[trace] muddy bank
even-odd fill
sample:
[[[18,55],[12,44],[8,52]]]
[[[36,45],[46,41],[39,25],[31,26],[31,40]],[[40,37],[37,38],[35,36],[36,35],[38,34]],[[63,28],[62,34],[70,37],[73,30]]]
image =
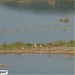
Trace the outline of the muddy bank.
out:
[[[75,56],[75,47],[55,47],[47,48],[49,47],[44,47],[42,48],[39,47],[35,48],[29,48],[23,49],[17,50],[19,49],[9,50],[0,50],[0,54],[65,54]]]

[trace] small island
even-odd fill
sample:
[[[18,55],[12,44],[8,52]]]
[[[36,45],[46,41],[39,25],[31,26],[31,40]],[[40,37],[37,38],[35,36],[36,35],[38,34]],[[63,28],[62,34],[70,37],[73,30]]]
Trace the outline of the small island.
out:
[[[73,40],[67,42],[61,41],[57,41],[49,43],[44,44],[46,43],[35,43],[37,44],[29,43],[25,43],[18,41],[14,43],[9,44],[5,43],[1,44],[0,47],[0,54],[65,54],[75,56],[75,49],[74,51],[75,47],[75,41]]]

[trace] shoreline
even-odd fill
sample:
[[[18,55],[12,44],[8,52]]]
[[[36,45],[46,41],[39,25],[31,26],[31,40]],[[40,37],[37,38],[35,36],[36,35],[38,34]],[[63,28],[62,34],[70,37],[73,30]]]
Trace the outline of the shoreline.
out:
[[[19,49],[5,50],[0,50],[0,55],[3,54],[64,54],[68,55],[75,56],[75,50],[74,52],[75,47],[53,47],[47,48],[49,47],[42,47],[44,48],[39,47],[35,48],[36,47],[32,48],[28,48],[21,50],[23,49]]]
[[[7,44],[9,43],[4,43],[0,45],[0,54],[63,54],[75,56],[75,40],[71,40],[67,42],[61,41],[57,41],[45,44],[45,43],[40,44],[40,43],[33,44],[35,43],[32,44],[30,43],[26,43],[18,41],[13,43]]]

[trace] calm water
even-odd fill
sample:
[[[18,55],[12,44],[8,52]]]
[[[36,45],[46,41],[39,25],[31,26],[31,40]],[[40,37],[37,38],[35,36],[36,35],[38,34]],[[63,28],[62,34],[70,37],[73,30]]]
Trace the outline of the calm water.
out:
[[[25,75],[32,74],[39,74],[37,75],[41,74],[39,75],[43,74],[48,75],[46,74],[53,75],[53,74],[57,75],[55,74],[59,75],[63,74],[64,75],[74,75],[74,57],[65,55],[51,55],[49,58],[48,55],[42,55],[36,54],[38,55],[18,55],[20,56],[16,55],[1,55],[0,58],[0,64],[3,63],[1,64],[5,64],[8,66],[4,68],[1,69],[5,69],[9,70],[9,75],[19,74],[20,75],[25,74],[23,75],[27,74]]]
[[[41,4],[37,5],[39,4],[30,5],[26,7],[19,5],[0,5],[0,43],[4,43],[5,42],[10,43],[16,41],[22,41],[26,43],[45,43],[58,40],[64,40],[66,41],[74,39],[74,8],[73,3],[66,2],[66,3],[57,2],[55,6],[49,6],[45,4],[43,5]],[[4,68],[1,69],[5,69],[9,70],[9,74],[12,75],[12,74],[15,75],[19,74],[20,75],[24,74],[31,75],[36,74],[40,75],[45,74],[45,75],[49,74],[54,75],[52,74],[57,75],[55,74],[59,75],[63,74],[70,75],[74,75],[74,58],[69,56],[63,55],[51,55],[49,58],[48,55],[15,55],[1,55],[0,58],[0,64],[5,64],[8,66]],[[62,18],[66,18],[70,20],[69,21],[68,23],[60,22],[58,21]]]
[[[73,7],[74,9],[73,3],[65,2],[67,3],[59,2],[59,5],[57,1],[55,6],[49,6],[49,7],[45,4],[46,5],[41,4],[37,4],[37,6],[35,5],[27,7],[26,7],[19,5],[0,5],[0,43],[9,42],[9,43],[11,42],[18,41],[22,41],[26,43],[43,43],[59,40],[66,40],[66,41],[74,39],[74,11]],[[68,23],[60,22],[58,21],[62,18],[66,18],[70,20],[69,21]]]

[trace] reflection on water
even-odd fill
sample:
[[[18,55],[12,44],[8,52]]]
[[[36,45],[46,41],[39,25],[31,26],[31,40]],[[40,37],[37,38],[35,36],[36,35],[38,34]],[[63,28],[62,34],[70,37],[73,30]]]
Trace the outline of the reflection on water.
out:
[[[7,2],[3,4],[11,9],[20,9],[21,11],[21,9],[25,10],[29,10],[39,12],[43,12],[43,13],[47,11],[47,12],[51,13],[49,12],[57,12],[55,11],[59,12],[64,13],[64,10],[66,14],[66,12],[70,13],[68,12],[73,12],[74,10],[74,0],[36,0],[38,1],[34,0],[36,1],[32,0],[30,0],[20,1],[20,0],[17,2],[12,3],[14,2]]]
[[[22,74],[20,75],[25,74],[74,74],[74,57],[73,56],[61,55],[51,55],[49,58],[48,55],[44,54],[46,55],[38,55],[40,54],[33,55],[29,54],[29,55],[24,54],[26,55],[19,55],[21,56],[15,55],[4,55],[0,56],[0,60],[3,60],[1,61],[0,61],[0,65],[1,63],[4,64],[8,65],[8,66],[1,69],[5,69],[9,70],[9,74]],[[8,60],[9,58],[9,62]]]
[[[74,0],[73,1],[71,0],[50,0],[34,1],[34,2],[31,0],[31,2],[28,2],[28,5],[26,1],[26,4],[18,3],[5,3],[0,5],[0,11],[1,9],[0,14],[0,43],[9,42],[9,43],[11,42],[18,41],[22,41],[26,43],[43,43],[55,41],[60,40],[64,41],[73,40],[74,38]]]
[[[40,0],[39,1],[31,2],[26,2],[26,4],[13,4],[8,3],[2,4],[0,6],[0,43],[9,42],[9,43],[12,42],[20,40],[21,41],[29,43],[44,43],[52,41],[61,40],[65,40],[65,41],[74,39],[74,2],[71,0],[43,0],[45,1]],[[63,55],[37,55],[39,54],[33,55],[25,55],[21,54],[23,55],[0,55],[0,64],[4,64],[8,66],[6,67],[1,68],[1,69],[5,69],[9,70],[9,74],[20,74],[18,75],[27,74],[50,74],[60,74],[58,75],[64,74],[68,75],[69,74],[73,75],[74,73],[74,57]],[[63,18],[67,20],[64,22]],[[61,23],[60,21],[61,19]]]

